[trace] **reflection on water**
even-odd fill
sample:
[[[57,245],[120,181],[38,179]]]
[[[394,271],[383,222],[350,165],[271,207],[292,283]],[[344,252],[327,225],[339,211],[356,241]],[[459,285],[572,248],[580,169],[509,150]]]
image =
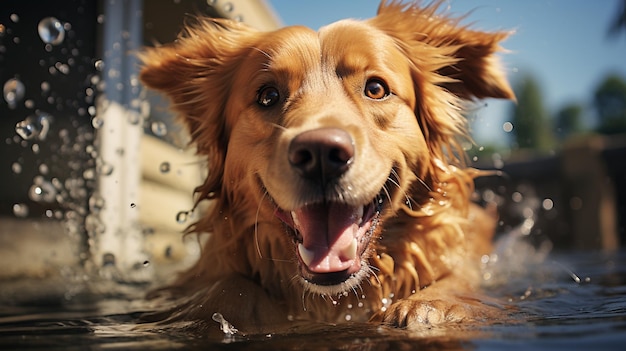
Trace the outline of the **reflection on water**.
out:
[[[491,284],[487,289],[488,294],[510,308],[513,320],[478,326],[460,325],[444,328],[432,328],[414,332],[365,324],[323,325],[296,325],[289,331],[269,335],[243,336],[235,333],[216,336],[204,335],[191,325],[171,325],[166,327],[138,326],[141,314],[151,308],[146,302],[137,297],[146,287],[138,286],[130,287],[122,294],[96,299],[84,297],[76,299],[69,305],[8,306],[5,300],[0,313],[0,349],[28,348],[67,349],[168,349],[193,348],[273,350],[280,349],[347,349],[351,350],[464,349],[553,349],[557,347],[569,349],[621,349],[626,339],[626,251],[611,254],[573,253],[552,255],[545,262],[527,265],[523,273],[503,270],[495,274],[509,274],[509,282],[499,279],[502,284]]]

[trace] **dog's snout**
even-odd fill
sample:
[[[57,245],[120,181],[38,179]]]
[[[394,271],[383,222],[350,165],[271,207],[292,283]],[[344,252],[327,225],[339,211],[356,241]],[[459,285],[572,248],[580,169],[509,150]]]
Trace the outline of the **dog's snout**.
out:
[[[346,172],[351,164],[355,153],[354,142],[350,134],[343,130],[338,128],[321,128],[304,132],[298,135],[290,142],[288,154],[290,164],[304,177],[312,179],[319,179],[323,181],[337,177]]]

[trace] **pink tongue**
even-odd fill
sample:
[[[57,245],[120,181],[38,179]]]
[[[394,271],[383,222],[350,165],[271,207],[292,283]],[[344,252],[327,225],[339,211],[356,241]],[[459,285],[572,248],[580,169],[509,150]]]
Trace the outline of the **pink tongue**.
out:
[[[292,212],[295,226],[303,238],[303,247],[313,254],[313,259],[306,264],[309,270],[316,273],[338,272],[350,268],[354,262],[354,257],[349,257],[349,248],[357,236],[359,216],[354,208],[346,205],[333,203],[329,205],[310,205]]]

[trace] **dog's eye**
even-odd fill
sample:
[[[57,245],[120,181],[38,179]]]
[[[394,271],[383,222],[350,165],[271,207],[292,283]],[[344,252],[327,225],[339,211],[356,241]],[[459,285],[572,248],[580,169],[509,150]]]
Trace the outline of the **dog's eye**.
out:
[[[259,90],[257,97],[257,103],[261,106],[265,107],[269,107],[275,104],[279,101],[280,97],[278,90],[274,87],[264,87]]]
[[[364,93],[369,98],[378,100],[387,97],[389,94],[389,90],[385,83],[382,80],[373,78],[367,81],[365,88]]]

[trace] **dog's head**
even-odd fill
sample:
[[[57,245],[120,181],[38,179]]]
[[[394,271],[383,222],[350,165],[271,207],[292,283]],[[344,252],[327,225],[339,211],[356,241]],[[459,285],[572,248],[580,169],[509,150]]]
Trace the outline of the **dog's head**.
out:
[[[381,222],[404,206],[406,201],[420,202],[419,194],[428,194],[438,177],[459,151],[457,138],[465,132],[460,100],[485,97],[508,98],[514,97],[494,55],[507,34],[478,32],[459,26],[457,20],[436,15],[437,5],[425,8],[394,3],[381,5],[378,16],[366,21],[345,20],[325,27],[318,32],[302,27],[289,27],[266,34],[227,20],[207,19],[192,27],[172,45],[147,50],[142,56],[144,64],[140,79],[148,86],[166,93],[186,124],[199,152],[209,157],[209,177],[199,189],[203,197],[219,198],[246,221],[257,221],[264,211],[288,226],[302,281],[310,291],[332,294],[352,288],[367,272],[367,259]]]

